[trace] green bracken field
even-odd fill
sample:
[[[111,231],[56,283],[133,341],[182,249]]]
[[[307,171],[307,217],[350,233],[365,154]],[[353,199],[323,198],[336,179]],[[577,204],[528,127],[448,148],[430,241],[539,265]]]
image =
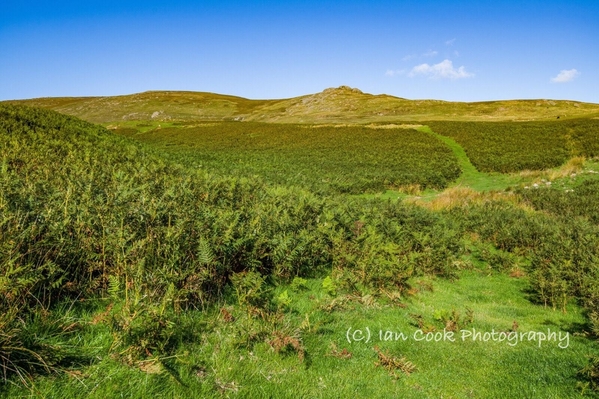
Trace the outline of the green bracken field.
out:
[[[0,397],[68,398],[145,397],[184,398],[384,398],[389,397],[498,398],[574,398],[599,396],[599,206],[599,122],[593,115],[529,122],[413,119],[349,124],[287,123],[204,120],[101,120],[110,129],[47,109],[0,103]]]
[[[599,119],[574,119],[565,121],[539,122],[432,122],[428,125],[437,133],[453,138],[464,148],[468,156],[477,169],[484,172],[500,172],[504,173],[525,170],[540,170],[559,166],[573,156],[582,156],[591,158],[599,156]]]
[[[134,129],[116,129],[117,133],[131,134],[136,139],[158,146],[166,152],[176,152],[194,162],[220,174],[238,174],[248,176],[259,176],[275,184],[301,186],[320,193],[351,193],[378,192],[390,187],[418,184],[422,187],[444,188],[459,176],[460,170],[453,152],[441,142],[429,134],[414,129],[398,128],[370,128],[362,126],[331,126],[228,122],[221,122],[189,127],[169,127],[139,133]]]

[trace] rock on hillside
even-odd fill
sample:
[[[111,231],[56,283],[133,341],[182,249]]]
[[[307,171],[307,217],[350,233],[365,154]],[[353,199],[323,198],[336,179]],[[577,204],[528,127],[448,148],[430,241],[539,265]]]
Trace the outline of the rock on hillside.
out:
[[[321,120],[330,120],[368,116],[380,116],[386,114],[390,109],[390,102],[395,106],[407,100],[387,95],[375,95],[364,93],[359,89],[346,86],[342,86],[335,88],[329,88],[319,93],[299,97],[281,101],[261,108],[248,118],[252,120],[278,122],[303,122],[306,117],[316,121]]]

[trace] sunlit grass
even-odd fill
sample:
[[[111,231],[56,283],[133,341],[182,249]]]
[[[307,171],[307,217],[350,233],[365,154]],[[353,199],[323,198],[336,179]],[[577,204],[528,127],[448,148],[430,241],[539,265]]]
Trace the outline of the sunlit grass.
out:
[[[33,397],[53,396],[102,398],[118,392],[123,398],[141,398],[154,395],[189,397],[319,397],[328,398],[339,397],[382,398],[391,395],[413,398],[426,397],[495,397],[509,394],[518,397],[538,396],[559,398],[579,396],[577,371],[585,365],[585,355],[596,351],[591,341],[575,335],[586,322],[579,308],[571,304],[566,313],[532,304],[526,297],[527,280],[480,270],[461,272],[457,281],[423,278],[411,280],[413,290],[401,299],[401,308],[386,298],[332,297],[322,290],[322,279],[308,280],[307,289],[298,292],[285,285],[277,287],[274,296],[288,290],[291,302],[281,325],[290,324],[290,332],[298,328],[307,356],[302,362],[293,351],[278,353],[264,340],[251,341],[249,346],[242,344],[253,330],[272,331],[267,323],[256,321],[249,323],[242,309],[230,308],[235,320],[225,321],[218,306],[211,311],[190,314],[200,334],[196,341],[188,343],[171,362],[176,368],[180,381],[159,367],[153,369],[141,362],[131,368],[114,361],[105,353],[98,353],[98,360],[92,366],[55,377],[38,378]],[[519,332],[554,332],[568,335],[567,349],[565,340],[545,342],[522,340],[512,345],[504,342],[462,339],[462,331],[510,331],[515,328]],[[376,347],[392,356],[404,356],[417,367],[409,376],[398,371],[399,380],[377,365]],[[453,336],[454,340],[420,341],[419,331],[430,329],[443,332],[445,320],[453,315],[459,316],[458,327]],[[110,340],[110,333],[99,325],[87,327],[80,339],[88,346],[106,345]],[[371,341],[354,341],[351,337],[357,329],[365,334],[368,327],[371,334]],[[341,305],[330,313],[324,309],[336,301]],[[418,327],[416,315],[422,318],[425,327]],[[13,387],[6,393],[12,395],[22,391]],[[395,339],[402,332],[405,338]]]
[[[579,372],[598,351],[592,332],[599,325],[592,311],[597,299],[597,161],[576,158],[553,170],[497,175],[475,171],[459,145],[428,130],[315,127],[232,123],[246,135],[223,136],[222,122],[193,123],[127,121],[116,126],[120,134],[173,145],[144,146],[96,126],[50,112],[1,106],[0,132],[4,145],[0,149],[0,302],[3,311],[0,356],[21,361],[24,379],[6,367],[0,394],[4,397],[208,397],[345,397],[579,397],[590,380]],[[297,158],[310,167],[325,135],[332,149],[351,161],[331,157],[316,165],[308,178],[322,178],[317,169],[341,180],[365,152],[364,137],[374,138],[374,150],[387,151],[386,135],[412,135],[466,171],[442,193],[412,181],[396,185],[406,202],[341,195],[325,187],[319,195],[297,185]],[[523,342],[417,341],[413,333],[442,329],[515,332],[568,332],[568,348],[556,348],[556,342]],[[250,148],[243,161],[281,175],[276,185],[265,172],[251,175],[225,164],[216,177],[217,163],[238,159]],[[212,129],[213,139],[199,157],[192,137]],[[373,334],[369,342],[348,339],[348,333],[368,330]],[[229,158],[208,157],[226,142]],[[388,152],[372,153],[374,161],[389,161]],[[311,133],[294,137],[302,129]],[[402,332],[407,339],[392,338]]]

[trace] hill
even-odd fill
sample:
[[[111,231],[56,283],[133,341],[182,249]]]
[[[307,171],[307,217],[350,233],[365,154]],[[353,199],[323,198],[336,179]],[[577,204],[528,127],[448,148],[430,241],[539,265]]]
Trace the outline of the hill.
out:
[[[319,93],[286,99],[270,100],[252,100],[240,97],[202,92],[172,91],[152,91],[124,96],[44,98],[8,101],[8,103],[29,105],[50,109],[97,123],[110,123],[132,121],[150,121],[237,120],[288,123],[356,123],[431,120],[462,120],[479,121],[544,120],[575,117],[599,117],[599,104],[557,100],[512,100],[464,103],[435,100],[410,100],[384,94],[378,95],[368,94],[346,86],[327,89]]]
[[[341,136],[392,148],[392,135],[413,143],[409,153],[439,154],[451,167],[457,157],[463,166],[467,151],[456,151],[458,141],[469,147],[494,145],[480,140],[477,129],[456,131],[455,142],[424,127],[399,131],[369,128],[221,122],[185,129],[158,128],[139,136],[171,137],[186,146],[185,137],[213,135],[209,150],[224,146],[215,139],[229,140],[229,153],[180,156],[176,162],[161,148],[122,137],[102,127],[49,110],[0,104],[0,391],[3,397],[107,398],[123,392],[123,397],[192,397],[221,398],[229,392],[240,397],[354,397],[357,391],[364,397],[579,397],[580,390],[595,388],[599,367],[595,337],[597,330],[599,231],[596,201],[599,189],[593,169],[583,178],[571,173],[559,181],[532,188],[525,187],[486,196],[461,189],[454,205],[439,208],[334,193],[321,195],[297,186],[300,161],[344,178],[352,165],[325,154],[334,163],[318,164],[303,147],[334,144],[351,159],[368,161],[367,169],[385,167],[382,150],[343,141]],[[260,157],[292,166],[279,184],[269,184],[262,175],[247,176],[241,162]],[[357,101],[384,101],[379,97],[345,89],[326,92],[301,104],[317,109],[334,101],[340,108]],[[424,329],[429,337],[475,330],[498,339],[423,340]],[[207,95],[215,109],[238,103],[251,113],[260,107],[248,100]],[[573,143],[597,142],[595,135],[579,135],[576,120],[551,124],[571,127]],[[235,168],[219,174],[209,156],[220,157]],[[54,100],[56,106],[84,107],[88,99]],[[221,124],[244,130],[231,140],[222,134]],[[373,331],[373,341],[360,342],[362,331]],[[550,338],[550,333],[568,337],[567,343]],[[438,131],[455,123],[439,122]],[[246,156],[237,147],[256,150]],[[550,154],[560,143],[541,151]],[[305,142],[296,139],[301,128]]]

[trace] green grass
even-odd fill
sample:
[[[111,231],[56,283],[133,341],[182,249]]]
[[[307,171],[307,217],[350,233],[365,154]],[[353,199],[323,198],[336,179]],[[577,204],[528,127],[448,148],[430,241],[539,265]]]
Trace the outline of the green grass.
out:
[[[414,293],[402,300],[406,307],[399,307],[384,299],[332,298],[323,291],[320,279],[308,280],[307,290],[296,292],[285,285],[277,287],[276,292],[290,291],[291,305],[281,326],[288,322],[292,330],[298,327],[307,356],[301,362],[294,351],[275,353],[268,343],[258,340],[247,346],[239,345],[253,329],[259,330],[263,322],[246,320],[243,309],[231,308],[236,321],[225,323],[219,309],[189,315],[198,334],[172,362],[179,374],[175,377],[159,367],[156,374],[142,362],[132,369],[114,361],[105,353],[100,352],[94,365],[55,377],[37,378],[32,397],[52,396],[101,398],[119,393],[124,398],[141,398],[154,395],[166,397],[263,397],[380,398],[395,396],[411,398],[430,397],[538,397],[557,398],[580,397],[577,372],[585,365],[585,355],[597,351],[591,341],[574,335],[585,322],[578,307],[570,305],[566,313],[533,305],[526,298],[527,279],[514,279],[503,275],[474,270],[461,273],[457,281],[421,279],[413,280]],[[455,342],[418,342],[413,337],[418,329],[410,314],[422,315],[426,325],[442,331],[444,324],[439,318],[456,310],[463,319],[468,310],[472,310],[473,322],[463,327],[467,330],[490,331],[509,331],[516,320],[520,332],[550,331],[569,333],[569,346],[563,350],[556,346],[558,342],[545,342],[539,347],[537,342],[521,341],[513,347],[504,342],[462,341],[458,332]],[[398,371],[399,378],[395,379],[385,369],[376,366],[375,345],[390,356],[405,357],[418,368],[410,376]],[[100,326],[90,326],[77,338],[89,346],[106,346],[110,341],[110,333]],[[346,342],[347,329],[366,331],[367,326],[374,335],[371,342]],[[380,341],[379,331],[404,332],[408,340]],[[342,304],[340,309],[329,313],[322,309],[335,300]],[[12,386],[6,393],[9,397],[27,392]],[[352,355],[348,359],[340,354],[344,348]]]
[[[339,140],[337,133],[344,135],[354,135],[356,127],[318,128],[317,132],[323,132],[322,136],[306,135],[306,129],[293,129],[295,146],[290,148],[292,153],[288,154],[285,165],[271,163],[277,154],[251,152],[269,145],[279,153],[289,146],[290,138],[280,133],[289,127],[278,125],[227,124],[223,125],[206,124],[199,127],[184,128],[173,123],[167,124],[154,122],[145,124],[130,122],[115,131],[154,145],[161,145],[164,150],[169,152],[185,150],[189,156],[212,169],[227,171],[245,169],[247,175],[259,175],[280,184],[286,182],[291,172],[285,170],[290,167],[295,171],[305,170],[295,182],[314,188],[316,183],[309,181],[308,176],[323,176],[323,172],[333,171],[336,175],[342,174],[341,168],[360,170],[360,164],[355,162],[351,165],[342,159],[336,160],[337,153],[326,153],[326,162],[309,155],[298,158],[299,151],[313,151],[312,146],[323,146],[325,135],[330,134],[332,140]],[[417,130],[430,134],[451,149],[457,161],[462,174],[448,186],[468,187],[478,191],[502,191],[509,187],[515,187],[533,181],[517,174],[489,173],[479,172],[470,161],[463,148],[452,138],[438,134],[425,126]],[[361,195],[366,198],[397,199],[409,197],[393,189],[381,193]],[[393,143],[383,142],[383,146],[377,149],[380,153],[382,162],[398,162],[390,157],[395,150]],[[355,138],[361,142],[373,146],[372,140],[388,140],[391,135],[406,129],[381,129],[385,136],[374,138]],[[425,189],[418,196],[425,198],[434,198],[440,191],[433,189]],[[321,165],[322,173],[310,172],[306,169],[308,165]],[[403,183],[418,183],[423,180],[417,177]],[[239,158],[236,164],[230,158],[230,152]],[[262,133],[253,135],[247,132],[261,129]],[[335,149],[340,152],[351,150],[349,147]],[[222,169],[225,158],[229,160],[226,168]],[[375,166],[379,169],[389,167],[382,164]],[[415,164],[408,166],[413,169],[418,168]],[[252,141],[244,140],[251,137]]]
[[[459,165],[462,172],[457,180],[450,186],[457,186],[468,187],[478,191],[491,191],[495,190],[500,191],[504,190],[508,187],[516,185],[523,181],[519,176],[499,173],[487,173],[478,171],[468,157],[463,147],[450,137],[445,136],[435,133],[428,127],[423,127],[422,130],[432,134],[447,145],[451,149],[458,160]]]
[[[481,192],[501,191],[510,190],[518,188],[531,187],[535,184],[545,186],[547,181],[564,190],[571,189],[582,181],[599,179],[594,173],[599,170],[598,162],[591,159],[586,161],[581,171],[573,171],[574,175],[571,178],[562,166],[547,169],[543,171],[529,173],[511,172],[513,173],[480,172],[471,162],[463,147],[452,138],[435,132],[428,126],[422,126],[418,130],[431,134],[449,147],[456,157],[461,173],[457,179],[450,184],[448,188],[459,187],[469,188]],[[373,198],[398,200],[399,199],[413,198],[414,196],[399,192],[395,190],[387,190],[383,193],[360,195],[364,198]],[[439,196],[443,191],[432,189],[426,189],[416,196],[425,200],[431,200]],[[589,139],[595,134],[593,129],[594,123],[586,127],[592,130],[585,130],[584,139],[578,139],[577,144]],[[578,135],[583,134],[582,130],[578,130]],[[586,151],[594,151],[592,146]]]
[[[560,166],[573,156],[582,156],[591,158],[599,155],[599,150],[594,143],[599,139],[599,122],[594,119],[577,119],[563,121],[541,122],[486,123],[480,122],[433,122],[429,125],[436,133],[453,138],[463,147],[471,162],[476,166],[477,170],[484,172],[515,172],[525,170],[542,170]]]
[[[45,110],[0,105],[0,357],[2,361],[1,397],[208,397],[322,397],[410,397],[579,397],[594,381],[579,373],[599,351],[596,343],[598,283],[599,231],[596,221],[597,161],[587,161],[576,175],[563,175],[549,187],[516,190],[510,201],[482,196],[479,202],[467,200],[439,212],[399,201],[385,201],[341,195],[328,185],[318,193],[299,187],[294,176],[302,167],[318,178],[318,170],[340,180],[361,161],[373,175],[394,156],[434,150],[436,156],[465,171],[454,183],[484,191],[543,178],[545,171],[527,176],[476,172],[457,142],[427,130],[373,129],[362,126],[318,127],[250,123],[130,121],[119,125],[120,134],[150,141],[145,145],[88,123]],[[415,330],[451,328],[454,322],[459,329],[569,332],[570,345],[562,350],[553,343],[520,342],[514,347],[498,342],[419,342],[413,339]],[[347,331],[368,328],[376,335],[372,342],[347,342]],[[378,330],[407,333],[407,340],[378,342]],[[416,367],[409,375],[398,369],[387,370],[376,362],[391,364]],[[406,152],[388,153],[397,142],[415,144]],[[256,168],[257,177],[239,167],[239,159]],[[273,171],[281,173],[280,181],[268,180]],[[19,364],[22,379],[10,364]]]

